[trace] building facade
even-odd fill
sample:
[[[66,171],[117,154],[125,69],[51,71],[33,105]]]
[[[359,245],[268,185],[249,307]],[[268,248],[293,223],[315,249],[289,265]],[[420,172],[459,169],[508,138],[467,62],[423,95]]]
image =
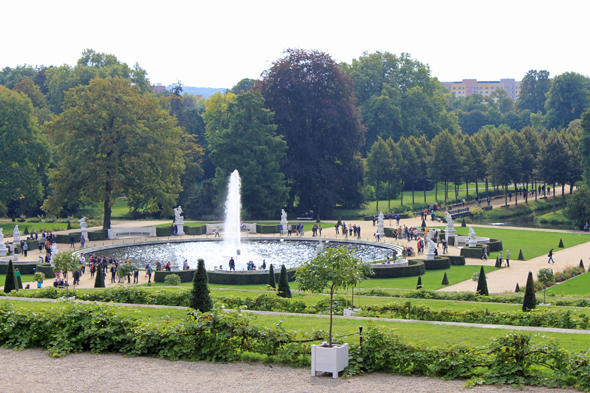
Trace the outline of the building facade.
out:
[[[498,89],[504,89],[509,97],[515,100],[518,98],[522,81],[515,81],[515,79],[501,79],[498,81],[477,81],[477,79],[464,79],[460,82],[442,82],[451,92],[456,94],[457,97],[466,97],[475,94],[489,95]]]

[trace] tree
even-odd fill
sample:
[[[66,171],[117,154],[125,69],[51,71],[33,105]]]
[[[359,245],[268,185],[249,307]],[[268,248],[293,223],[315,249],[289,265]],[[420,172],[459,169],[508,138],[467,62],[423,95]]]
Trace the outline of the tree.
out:
[[[417,282],[416,290],[423,289],[422,281],[421,280],[421,276],[419,276]]]
[[[245,93],[251,89],[254,85],[256,81],[256,80],[248,78],[245,78],[241,80],[229,90],[227,91],[237,95],[244,93]]]
[[[68,272],[80,271],[81,267],[80,263],[77,257],[71,252],[60,252],[52,256],[52,261],[54,266],[53,269],[54,272],[61,271],[65,277]],[[69,293],[69,286],[66,286],[66,295],[70,294]]]
[[[403,137],[399,140],[398,144],[403,160],[402,159],[403,164],[402,179],[405,185],[410,185],[412,192],[412,203],[415,203],[414,193],[416,180],[420,177],[420,172],[421,168],[419,159],[417,155],[411,142]],[[402,190],[403,193],[403,187]]]
[[[327,53],[311,50],[288,49],[286,57],[278,60],[263,75],[259,88],[266,101],[266,107],[276,113],[274,118],[278,134],[283,135],[288,146],[287,154],[281,167],[290,187],[289,204],[302,210],[313,210],[324,215],[329,212],[338,204],[349,207],[358,207],[364,202],[363,185],[363,167],[359,149],[364,145],[365,130],[361,123],[360,113],[355,104],[352,80],[337,69],[336,63]]]
[[[507,204],[507,185],[512,182],[516,182],[519,178],[520,174],[519,161],[514,159],[519,153],[508,135],[504,134],[495,143],[491,154],[487,163],[488,165],[490,176],[497,184],[504,186],[505,198],[505,204]]]
[[[199,257],[197,269],[193,277],[193,287],[191,291],[189,302],[189,307],[202,312],[207,312],[213,310],[213,304],[208,286],[208,276],[205,268],[203,259]]]
[[[14,267],[12,260],[9,260],[5,276],[5,280],[4,287],[3,289],[5,293],[9,293],[13,290],[18,290],[17,286],[18,282],[16,278]]]
[[[273,124],[273,113],[269,110],[264,108],[264,100],[260,92],[251,91],[240,95],[229,106],[231,117],[229,128],[215,131],[215,137],[209,141],[210,155],[213,164],[217,166],[215,178],[218,190],[222,195],[227,185],[227,180],[232,172],[237,169],[242,180],[241,195],[243,208],[254,218],[269,218],[276,214],[284,204],[287,198],[288,190],[285,184],[285,176],[280,170],[280,165],[285,156],[287,146],[282,135],[275,135],[277,126]]]
[[[529,272],[526,285],[525,293],[523,301],[522,311],[527,312],[533,309],[535,309],[536,305],[536,298],[535,293],[533,276],[532,272]]]
[[[29,98],[21,94],[0,86],[0,149],[1,153],[0,158],[0,214],[18,215],[29,212],[33,212],[42,197],[42,179],[51,160],[50,146],[45,136],[40,132],[36,119],[33,115],[33,107]]]
[[[478,279],[478,283],[476,293],[487,296],[489,295],[487,284],[486,276],[485,273],[484,268],[482,265],[481,267]]]
[[[522,110],[527,109],[534,113],[540,112],[545,115],[545,109],[546,95],[549,91],[551,87],[550,73],[545,70],[529,70],[522,80],[518,102],[518,107]]]
[[[387,181],[390,175],[393,171],[392,164],[392,155],[387,143],[380,137],[379,137],[372,147],[366,159],[366,175],[369,183],[375,187],[376,201],[376,211],[380,211],[378,206],[380,194],[380,187],[383,182]]]
[[[544,299],[543,303],[546,303],[546,296],[545,298],[546,287],[554,284],[555,282],[555,277],[552,269],[548,268],[542,268],[544,269],[540,269],[537,273],[537,276],[538,282],[542,284],[543,285]]]
[[[590,108],[582,116],[581,126],[582,130],[581,131],[579,145],[579,149],[582,160],[583,178],[588,188],[590,188]]]
[[[573,165],[574,154],[573,156],[568,145],[557,131],[553,130],[548,137],[540,151],[538,161],[538,172],[545,182],[554,186],[558,184],[562,185],[562,203],[565,204],[565,198],[564,189],[571,176],[568,167]],[[554,213],[556,210],[556,202],[554,197]],[[553,192],[555,195],[555,187],[553,187]]]
[[[268,279],[268,284],[266,284],[274,289],[276,289],[275,277],[273,265],[271,264],[270,263]]]
[[[176,120],[165,111],[153,95],[140,95],[138,88],[126,80],[118,78],[96,79],[91,81],[89,86],[80,86],[67,93],[63,113],[47,126],[57,143],[60,160],[56,168],[50,171],[52,192],[44,204],[43,210],[57,214],[64,203],[71,204],[79,201],[102,202],[104,207],[103,229],[110,229],[111,209],[115,199],[122,193],[127,194],[130,202],[136,206],[142,206],[144,211],[170,213],[180,190],[180,175],[185,168],[179,143],[183,131],[176,126]]]
[[[282,265],[279,277],[278,290],[277,295],[281,297],[288,298],[292,298],[292,297],[288,281],[287,271],[285,265]]]
[[[462,167],[461,168],[460,152],[457,146],[454,142],[454,137],[446,130],[439,134],[433,139],[431,147],[432,153],[432,157],[430,161],[429,170],[431,178],[435,181],[442,181],[445,185],[445,204],[446,206],[448,195],[448,183],[456,179],[456,173],[461,171]]]
[[[428,153],[430,150],[430,144],[423,135],[419,140],[413,136],[409,136],[408,140],[414,149],[416,155],[418,168],[416,180],[422,184],[422,188],[423,192],[424,202],[426,202],[426,195],[428,176],[428,166],[429,158]]]
[[[96,273],[95,280],[94,288],[105,288],[105,283],[104,278],[103,269],[101,264],[98,264]]]
[[[590,105],[589,99],[590,93],[590,82],[589,78],[580,74],[572,72],[567,72],[556,77],[555,78],[547,95],[547,99],[545,106],[547,113],[548,128],[566,128],[570,122],[576,119],[580,119],[582,115]]]
[[[123,280],[126,276],[128,280],[128,283],[130,283],[130,275],[135,272],[138,268],[134,265],[131,263],[123,262],[118,266],[117,270],[120,279],[123,278]]]
[[[448,276],[447,278],[447,274],[445,271],[444,275],[441,285],[449,285]]]
[[[343,247],[336,247],[326,249],[320,254],[313,259],[307,261],[300,266],[296,273],[296,278],[300,290],[316,293],[320,293],[327,288],[330,294],[330,315],[329,346],[332,347],[332,330],[333,298],[334,294],[337,289],[344,289],[356,286],[365,276],[369,276],[373,274],[371,266],[369,262],[359,260],[354,257],[350,249]]]
[[[568,198],[564,211],[565,217],[574,222],[578,229],[582,230],[586,222],[590,222],[590,192],[587,187],[583,186]]]

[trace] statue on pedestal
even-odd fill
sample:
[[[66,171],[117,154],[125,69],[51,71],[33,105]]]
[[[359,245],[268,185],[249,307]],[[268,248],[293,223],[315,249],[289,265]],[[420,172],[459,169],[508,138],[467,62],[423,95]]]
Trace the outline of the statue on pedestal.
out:
[[[447,226],[450,226],[454,224],[454,220],[453,220],[452,216],[448,210],[446,213],[446,216]]]
[[[183,211],[180,205],[176,208],[174,208],[175,218],[175,223],[182,223],[183,221],[183,216],[181,216],[181,215]]]
[[[287,219],[287,213],[283,210],[285,209],[281,209],[281,222],[282,224],[286,224],[288,222]]]
[[[85,222],[85,217],[82,217],[79,221],[80,229],[84,230],[87,229],[87,224]]]
[[[18,225],[15,225],[15,227],[13,231],[13,242],[20,242],[21,239],[20,238],[21,233],[18,228]]]

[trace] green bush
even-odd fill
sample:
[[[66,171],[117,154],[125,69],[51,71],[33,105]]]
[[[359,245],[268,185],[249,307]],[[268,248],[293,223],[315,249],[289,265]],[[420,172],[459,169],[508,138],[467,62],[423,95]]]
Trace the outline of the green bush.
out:
[[[170,227],[156,227],[156,236],[172,236],[172,233]]]
[[[51,264],[37,264],[36,267],[36,272],[43,273],[47,279],[51,279],[56,278],[56,277],[55,273],[50,265]]]
[[[268,276],[268,284],[266,284],[274,289],[276,289],[276,285],[275,278],[274,269],[272,264],[270,264]]]
[[[154,271],[154,282],[162,283],[166,281],[167,276],[172,275],[176,275],[180,278],[180,282],[184,283],[193,281],[193,277],[196,270],[186,270],[171,272],[173,271],[167,271],[161,270],[163,271]]]
[[[441,285],[449,285],[448,276],[447,278],[447,273],[445,272]]]
[[[98,264],[96,273],[95,277],[95,281],[94,288],[105,288],[105,284],[104,280],[103,269],[101,264]]]
[[[204,264],[204,260],[200,258],[198,260],[198,267],[193,279],[193,287],[190,294],[189,307],[202,312],[208,312],[213,308],[213,304],[208,286],[208,279]]]
[[[477,288],[476,292],[482,295],[487,296],[489,295],[487,284],[486,276],[485,273],[484,268],[485,267],[481,266]]]
[[[282,265],[279,277],[278,289],[277,294],[278,296],[286,298],[290,298],[292,297],[289,285],[288,283],[287,272],[285,265]]]
[[[421,282],[421,278],[419,275],[416,288],[418,290],[423,288],[422,281]]]
[[[180,277],[176,274],[173,273],[173,274],[166,275],[164,282],[168,285],[173,286],[177,286],[179,285],[181,281]]]
[[[30,275],[35,273],[37,264],[35,263],[28,263],[24,262],[26,263],[13,263],[13,267],[14,269],[18,268],[22,275]],[[0,263],[0,274],[6,274],[8,268],[8,264],[6,264],[2,263],[1,265]]]
[[[197,235],[202,235],[206,233],[206,226],[201,225],[203,226],[185,226],[183,227],[185,234],[190,235],[199,236]]]
[[[14,290],[18,290],[18,282],[16,277],[14,268],[12,260],[9,260],[5,275],[6,275],[4,286],[4,292],[8,294],[9,293]]]
[[[525,295],[523,300],[522,311],[529,311],[535,309],[537,303],[535,293],[533,276],[532,272],[529,272],[526,285]]]
[[[257,224],[256,227],[256,232],[262,234],[272,234],[279,233],[279,225],[265,225]]]
[[[369,278],[392,278],[405,277],[418,276],[424,274],[426,270],[424,262],[421,260],[410,260],[408,266],[380,265],[382,264],[373,265],[373,275]]]
[[[103,241],[108,239],[108,234],[107,230],[96,230],[98,231],[94,231],[88,232],[88,240],[91,241]],[[80,235],[76,238],[76,241],[78,241],[80,237]]]
[[[426,271],[427,270],[436,270],[449,269],[451,266],[450,259],[445,256],[436,256],[434,260],[420,259],[424,263]]]

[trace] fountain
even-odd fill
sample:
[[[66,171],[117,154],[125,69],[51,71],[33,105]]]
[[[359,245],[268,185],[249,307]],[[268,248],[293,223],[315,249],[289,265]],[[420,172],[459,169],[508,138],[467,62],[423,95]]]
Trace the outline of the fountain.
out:
[[[240,194],[241,188],[241,181],[238,170],[234,170],[230,176],[228,183],[226,203],[225,204],[225,213],[223,245],[224,256],[232,256],[241,254],[240,218],[241,210],[241,198]]]

